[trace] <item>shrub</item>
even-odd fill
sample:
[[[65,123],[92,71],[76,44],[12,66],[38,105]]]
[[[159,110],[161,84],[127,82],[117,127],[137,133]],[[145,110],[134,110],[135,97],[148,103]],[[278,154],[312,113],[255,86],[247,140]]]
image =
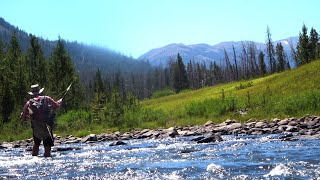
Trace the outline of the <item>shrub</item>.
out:
[[[153,93],[151,98],[154,99],[167,96],[176,94],[174,90],[167,88],[166,89],[160,90]]]
[[[80,130],[85,128],[91,125],[92,120],[92,116],[90,112],[89,111],[81,110],[72,110],[58,117],[57,121],[57,125],[56,127],[57,131],[59,131],[64,132],[72,130]]]
[[[250,87],[254,86],[253,85],[253,82],[249,82],[244,84],[240,83],[239,86],[236,86],[235,89],[238,90],[244,89]]]

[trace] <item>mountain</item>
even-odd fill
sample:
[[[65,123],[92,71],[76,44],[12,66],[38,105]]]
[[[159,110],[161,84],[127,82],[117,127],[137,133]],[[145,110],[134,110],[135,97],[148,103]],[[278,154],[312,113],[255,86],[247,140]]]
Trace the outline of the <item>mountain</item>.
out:
[[[95,72],[98,68],[104,73],[108,74],[112,74],[118,72],[126,73],[137,72],[146,72],[151,66],[146,62],[141,61],[137,61],[131,57],[126,56],[122,54],[109,49],[95,46],[91,46],[80,43],[76,41],[71,42],[69,41],[64,41],[65,48],[68,52],[72,59],[78,71],[82,74],[82,78],[88,77],[88,73]],[[0,38],[5,44],[9,44],[12,36],[15,31],[19,41],[19,44],[23,52],[26,53],[27,49],[30,48],[29,35],[28,33],[10,24],[0,17]],[[48,59],[56,46],[57,41],[51,41],[38,37],[38,40],[46,57]]]
[[[243,44],[247,45],[250,41],[241,41],[235,42],[231,41],[229,42],[223,42],[212,46],[207,44],[195,44],[191,45],[177,44],[170,44],[160,48],[153,49],[144,54],[138,58],[139,60],[146,61],[155,66],[163,66],[167,65],[168,61],[171,59],[176,59],[178,52],[182,56],[184,63],[188,63],[190,60],[194,60],[196,62],[209,64],[211,62],[215,62],[219,63],[220,61],[224,59],[224,50],[225,48],[229,56],[229,57],[233,57],[233,47],[234,45],[237,56],[240,56],[241,52],[242,52]],[[274,41],[274,47],[277,43],[281,43],[285,51],[289,58],[291,57],[290,43],[292,43],[295,47],[298,41],[298,37],[292,37],[284,39],[278,41]],[[266,47],[264,43],[254,42],[258,50],[264,51]]]

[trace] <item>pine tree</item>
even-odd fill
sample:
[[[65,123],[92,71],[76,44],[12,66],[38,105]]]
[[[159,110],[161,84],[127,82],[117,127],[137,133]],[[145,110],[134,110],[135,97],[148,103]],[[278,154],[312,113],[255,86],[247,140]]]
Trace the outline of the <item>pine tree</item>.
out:
[[[317,57],[317,47],[319,39],[319,36],[317,32],[314,28],[311,28],[310,32],[309,41],[308,47],[309,51],[310,60],[315,60]]]
[[[276,47],[277,63],[278,61],[277,68],[277,72],[281,72],[285,70],[286,69],[286,65],[285,54],[283,47],[281,43],[277,43]]]
[[[187,73],[185,67],[185,65],[183,63],[182,58],[178,52],[177,59],[177,63],[175,63],[174,70],[174,75],[173,73],[174,79],[174,83],[173,81],[174,88],[178,94],[181,90],[187,89],[189,87],[189,83],[187,77]]]
[[[103,102],[102,96],[103,97],[105,93],[105,87],[103,82],[101,73],[99,69],[98,69],[95,75],[94,80],[94,92],[96,97],[97,95],[97,101],[100,106]]]
[[[50,76],[49,76],[51,87],[52,94],[57,98],[60,98],[62,91],[63,93],[72,81],[73,83],[72,87],[64,100],[66,104],[64,107],[65,110],[75,108],[81,106],[84,99],[83,89],[80,83],[79,76],[76,72],[70,56],[65,49],[63,40],[59,38],[56,47],[50,57],[49,62],[49,68]]]
[[[29,83],[34,84],[39,83],[40,85],[45,87],[47,85],[48,81],[48,69],[47,62],[45,58],[40,45],[37,38],[33,35],[30,35],[30,41],[31,47],[27,50],[26,61],[28,69]]]
[[[310,62],[309,56],[309,52],[308,48],[309,40],[307,33],[307,29],[305,25],[303,23],[302,30],[302,34],[300,31],[299,36],[299,40],[297,46],[297,56],[298,60],[297,65],[302,65]]]
[[[259,57],[259,62],[260,72],[261,76],[265,76],[267,72],[266,67],[266,65],[264,60],[264,56],[265,56],[263,52],[261,51],[260,50]]]
[[[26,71],[26,65],[25,60],[22,53],[17,36],[18,35],[14,32],[11,39],[8,50],[8,55],[6,59],[7,62],[5,62],[7,71],[7,75],[9,79],[9,81],[13,90],[13,94],[16,99],[17,105],[23,106],[24,102],[24,98],[26,97],[27,87],[26,80],[27,82]]]
[[[112,126],[117,126],[121,125],[124,121],[124,104],[122,103],[122,99],[118,90],[116,89],[114,89],[112,93],[111,99],[110,102],[107,103],[104,114],[106,118],[107,123]]]
[[[6,123],[10,121],[10,116],[14,109],[15,103],[15,99],[11,97],[15,96],[14,95],[11,88],[10,84],[8,80],[7,80],[3,82],[4,84],[3,95],[1,101],[2,111],[1,111],[3,122],[4,123]]]
[[[221,67],[216,64],[216,62],[214,62],[213,67],[213,72],[215,84],[219,84],[219,83],[223,82],[223,79]]]

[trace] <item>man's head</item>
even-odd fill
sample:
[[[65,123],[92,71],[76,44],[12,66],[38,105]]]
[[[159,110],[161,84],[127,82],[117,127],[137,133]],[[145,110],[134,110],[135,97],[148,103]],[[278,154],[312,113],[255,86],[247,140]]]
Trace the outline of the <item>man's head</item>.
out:
[[[39,95],[43,92],[44,88],[40,88],[39,84],[33,84],[35,85],[31,85],[31,92],[29,92],[27,93],[34,96]]]

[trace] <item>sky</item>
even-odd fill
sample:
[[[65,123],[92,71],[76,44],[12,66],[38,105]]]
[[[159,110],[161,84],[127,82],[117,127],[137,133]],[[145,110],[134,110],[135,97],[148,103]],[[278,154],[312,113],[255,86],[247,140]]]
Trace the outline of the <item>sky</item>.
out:
[[[320,26],[319,0],[2,0],[0,7],[0,16],[13,25],[27,32],[49,40],[56,40],[59,36],[65,40],[82,42],[86,44],[105,47],[132,57],[137,58],[152,49],[161,47],[172,43],[195,44],[205,43],[211,45],[226,41],[242,41],[247,40],[261,42],[265,42],[267,25],[269,27],[274,41],[299,35],[303,24],[307,26],[309,30],[313,27],[319,32]]]

